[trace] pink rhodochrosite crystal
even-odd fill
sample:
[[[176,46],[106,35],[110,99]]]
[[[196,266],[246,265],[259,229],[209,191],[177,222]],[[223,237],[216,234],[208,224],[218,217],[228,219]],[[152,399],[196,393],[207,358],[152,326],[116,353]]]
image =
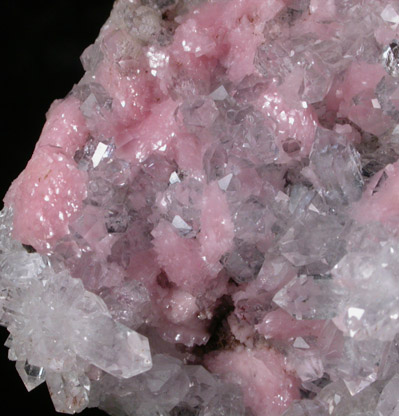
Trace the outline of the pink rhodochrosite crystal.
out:
[[[0,217],[0,324],[8,328],[9,356],[29,391],[45,381],[57,411],[71,414],[95,406],[115,416],[396,416],[399,409],[399,2],[378,0],[118,0],[98,38],[81,56],[86,74],[65,99],[53,102],[32,158],[6,194]]]

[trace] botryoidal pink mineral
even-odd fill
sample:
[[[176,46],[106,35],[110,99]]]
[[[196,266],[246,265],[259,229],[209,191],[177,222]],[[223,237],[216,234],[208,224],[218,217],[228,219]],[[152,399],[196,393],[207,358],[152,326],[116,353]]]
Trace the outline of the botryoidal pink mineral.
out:
[[[45,381],[57,411],[71,414],[96,406],[115,416],[306,416],[399,416],[399,3],[385,0],[118,0],[98,38],[81,56],[86,74],[65,99],[54,101],[30,162],[8,190],[0,216],[0,323],[9,329],[9,356],[29,391]]]

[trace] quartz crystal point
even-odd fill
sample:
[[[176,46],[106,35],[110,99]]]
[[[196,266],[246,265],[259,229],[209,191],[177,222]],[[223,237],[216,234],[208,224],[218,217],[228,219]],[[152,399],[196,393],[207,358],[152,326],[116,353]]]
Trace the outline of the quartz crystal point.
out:
[[[118,0],[94,44],[85,49],[81,59],[86,74],[64,99],[53,102],[30,161],[6,193],[0,217],[0,324],[10,331],[5,347],[28,391],[46,382],[57,412],[72,414],[96,406],[113,416],[399,416],[399,2],[379,0]]]

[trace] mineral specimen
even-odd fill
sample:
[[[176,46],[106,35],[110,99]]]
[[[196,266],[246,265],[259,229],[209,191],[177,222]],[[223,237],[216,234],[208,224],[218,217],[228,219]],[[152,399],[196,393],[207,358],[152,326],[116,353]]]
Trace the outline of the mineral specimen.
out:
[[[8,190],[0,216],[0,323],[11,333],[5,344],[28,391],[46,382],[56,411],[72,414],[94,406],[116,416],[364,416],[399,416],[399,2],[380,0],[118,0],[95,43],[87,48],[81,58],[86,74],[65,99],[54,102],[30,162]]]

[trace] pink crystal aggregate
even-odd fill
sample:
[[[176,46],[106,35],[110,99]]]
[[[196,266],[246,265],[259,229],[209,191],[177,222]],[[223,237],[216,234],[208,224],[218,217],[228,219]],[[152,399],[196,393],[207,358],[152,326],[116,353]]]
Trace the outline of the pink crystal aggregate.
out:
[[[12,212],[12,238],[47,258],[55,271],[62,270],[83,282],[84,290],[99,297],[113,320],[148,338],[154,360],[152,369],[123,384],[108,367],[84,354],[84,372],[93,387],[84,404],[73,408],[70,390],[63,401],[54,402],[58,411],[80,411],[89,404],[117,415],[202,415],[252,415],[257,416],[344,415],[351,408],[388,416],[385,391],[399,394],[398,372],[399,292],[397,261],[399,214],[398,164],[399,154],[399,45],[399,5],[391,1],[290,0],[136,1],[118,0],[96,43],[81,56],[86,75],[64,100],[54,101],[28,166],[12,184],[3,202]],[[187,383],[178,393],[169,387],[174,400],[166,400],[165,386],[176,384],[177,375]],[[147,382],[141,403],[129,404],[122,397],[140,391]],[[26,354],[14,359],[44,368],[44,362]],[[208,381],[216,396],[200,390]],[[62,363],[54,374],[71,374]],[[368,390],[367,400],[356,399]]]

